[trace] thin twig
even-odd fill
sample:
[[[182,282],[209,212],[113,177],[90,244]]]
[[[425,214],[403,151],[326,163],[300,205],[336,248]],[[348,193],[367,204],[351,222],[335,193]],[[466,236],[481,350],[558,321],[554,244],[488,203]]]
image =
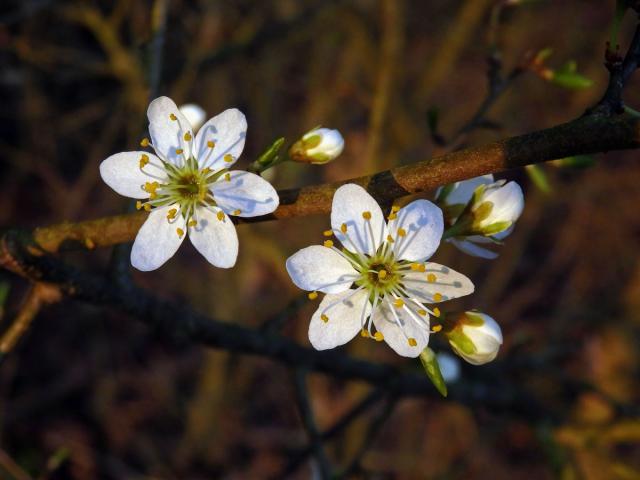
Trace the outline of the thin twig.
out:
[[[320,475],[323,480],[327,480],[331,478],[332,472],[332,468],[324,450],[322,437],[319,432],[315,423],[314,416],[310,402],[306,380],[307,372],[302,368],[296,368],[294,374],[294,383],[297,403],[302,421],[309,438],[310,446],[319,467]]]

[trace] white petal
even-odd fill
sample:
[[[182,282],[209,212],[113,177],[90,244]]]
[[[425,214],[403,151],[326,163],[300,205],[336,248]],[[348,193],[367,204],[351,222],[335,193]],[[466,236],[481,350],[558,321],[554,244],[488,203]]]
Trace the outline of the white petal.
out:
[[[179,205],[175,204],[154,209],[140,229],[135,239],[131,253],[131,263],[137,269],[143,271],[149,271],[157,269],[173,256],[181,244],[186,233],[185,219],[179,214],[170,224],[167,218],[168,211],[173,208],[179,209]],[[183,234],[179,235],[177,229],[181,229]]]
[[[191,103],[189,104],[185,104],[179,107],[180,112],[185,116],[192,128],[194,134],[198,131],[206,119],[206,114],[203,108],[196,104]]]
[[[463,181],[454,183],[454,186],[445,199],[445,204],[450,205],[461,204],[466,205],[473,195],[474,192],[478,186],[490,184],[494,182],[493,175],[489,174]]]
[[[187,143],[184,139],[185,132],[189,131],[193,134],[192,127],[186,118],[180,111],[174,102],[169,97],[159,97],[152,101],[149,106],[147,112],[149,123],[149,131],[154,148],[159,156],[172,163],[177,164],[183,161],[184,155],[176,153],[176,149],[183,149],[186,156],[190,156],[190,145],[193,141]],[[171,115],[175,115],[176,120],[171,120]]]
[[[195,140],[195,156],[201,168],[208,167],[215,171],[224,168],[228,168],[233,165],[243,151],[247,129],[247,122],[245,116],[240,110],[233,108],[224,111],[206,122],[197,133]],[[227,154],[231,155],[232,161],[228,162],[223,159]],[[212,150],[208,145],[209,140],[215,143]]]
[[[385,342],[398,354],[402,356],[414,358],[419,356],[423,349],[428,345],[429,339],[428,317],[420,317],[427,323],[418,322],[403,308],[399,309],[385,304],[377,308],[373,315],[373,322],[377,330],[383,334]],[[414,346],[410,345],[409,339],[415,339],[416,345]],[[393,308],[398,318],[396,319],[391,309]]]
[[[363,289],[354,294],[354,290],[348,290],[341,293],[326,295],[313,315],[309,327],[309,339],[313,347],[317,350],[331,349],[344,344],[351,340],[361,329],[361,318],[370,315],[371,306],[368,300],[367,290]],[[328,318],[327,322],[323,321],[321,317],[324,313]]]
[[[105,183],[119,194],[127,197],[139,199],[148,198],[150,194],[141,188],[145,183],[154,181],[159,179],[149,176],[140,169],[140,159],[143,154],[148,156],[150,161],[160,165],[160,160],[154,155],[146,152],[138,151],[136,152],[124,152],[113,155],[104,160],[100,165],[100,174]],[[163,179],[166,177],[163,172],[153,166],[147,165],[144,170],[154,174],[160,174],[159,178]]]
[[[333,198],[331,216],[331,223],[337,237],[346,249],[352,252],[356,251],[373,255],[382,242],[386,237],[386,226],[382,210],[376,201],[360,186],[353,184],[346,184],[337,189]],[[347,235],[340,233],[342,224],[347,225]],[[363,218],[363,212],[368,212],[372,215],[369,221]]]
[[[465,253],[472,256],[488,259],[494,259],[498,257],[497,253],[479,246],[472,242],[468,240],[462,240],[450,239],[448,241],[455,246],[460,250]]]
[[[243,171],[230,171],[229,181],[222,177],[212,185],[211,190],[218,205],[228,214],[243,217],[253,217],[268,214],[274,211],[279,206],[279,196],[271,184],[256,174]]]
[[[464,275],[448,267],[435,263],[429,262],[425,264],[426,268],[426,272],[411,271],[404,275],[402,282],[408,295],[416,298],[422,302],[431,304],[449,300],[467,295],[474,291],[474,286],[470,279]],[[431,275],[435,275],[435,281],[429,281]]]
[[[286,268],[294,284],[303,290],[312,291],[321,291],[327,293],[338,293],[348,289],[357,277],[357,272],[345,258],[330,248],[322,246],[310,246],[299,251],[287,259]]]
[[[481,222],[481,227],[487,226],[497,222],[514,222],[518,219],[522,212],[524,207],[524,198],[522,190],[518,184],[512,181],[501,187],[490,190],[482,199],[483,202],[493,202],[493,208],[489,216]]]
[[[397,214],[397,218],[389,222],[388,229],[390,234],[396,242],[397,253],[400,259],[411,261],[423,261],[432,256],[439,246],[444,227],[442,210],[438,206],[427,200],[417,200],[402,208]],[[406,233],[405,238],[399,237],[397,232],[401,227]]]
[[[222,220],[218,219],[217,215],[221,210],[215,207],[206,208],[200,207],[196,209],[195,219],[198,225],[189,228],[189,238],[196,249],[213,265],[220,268],[230,268],[235,265],[238,254],[239,244],[236,229],[230,218],[225,215]]]

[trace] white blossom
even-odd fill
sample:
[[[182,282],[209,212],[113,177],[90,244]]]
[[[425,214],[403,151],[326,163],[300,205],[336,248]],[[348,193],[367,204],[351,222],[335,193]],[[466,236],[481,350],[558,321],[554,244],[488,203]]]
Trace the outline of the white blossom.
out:
[[[440,311],[434,304],[469,294],[475,290],[472,282],[465,276],[445,266],[427,261],[438,248],[443,230],[443,217],[440,208],[426,200],[417,200],[400,209],[394,206],[386,222],[381,208],[363,188],[354,184],[348,184],[339,188],[334,195],[331,216],[331,229],[324,232],[326,237],[334,236],[343,245],[341,250],[329,238],[322,245],[310,246],[299,251],[287,260],[286,267],[294,283],[299,287],[310,292],[309,297],[315,299],[320,291],[326,294],[312,317],[309,328],[309,338],[314,348],[321,350],[333,348],[349,341],[359,332],[365,337],[386,342],[397,354],[408,357],[418,357],[427,344],[432,330],[430,319],[440,317]]]
[[[481,365],[489,362],[495,359],[503,342],[503,338],[501,330],[496,321],[488,315],[477,311],[467,311],[462,314],[452,329],[446,332],[449,342],[456,354],[457,354],[469,363],[476,365]]]
[[[339,156],[342,152],[344,148],[344,139],[338,130],[323,128],[317,128],[308,132],[297,142],[290,148],[289,153],[292,159],[299,162],[317,164],[322,164],[330,162]]]
[[[131,253],[131,264],[139,270],[146,271],[157,269],[173,256],[186,236],[200,253],[213,265],[222,268],[230,268],[235,264],[238,252],[238,240],[236,230],[229,216],[252,217],[272,213],[279,204],[278,195],[271,185],[259,176],[244,171],[230,170],[244,148],[247,126],[245,117],[238,109],[228,109],[207,121],[195,135],[191,124],[170,98],[161,97],[152,101],[148,109],[150,141],[145,138],[141,143],[142,147],[152,146],[156,154],[144,151],[125,152],[112,155],[101,163],[100,172],[104,181],[119,194],[139,200],[136,206],[151,213],[137,234]]]
[[[180,112],[182,113],[192,127],[194,133],[197,133],[206,120],[206,113],[204,109],[199,105],[194,103],[188,103],[190,104],[185,104],[179,107]]]

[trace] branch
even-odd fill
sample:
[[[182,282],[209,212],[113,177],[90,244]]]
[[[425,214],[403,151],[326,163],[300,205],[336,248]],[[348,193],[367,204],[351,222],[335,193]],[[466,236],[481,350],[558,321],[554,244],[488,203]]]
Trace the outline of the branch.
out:
[[[334,192],[340,186],[346,183],[355,183],[365,187],[381,205],[389,205],[396,199],[406,195],[432,190],[440,186],[478,176],[570,156],[636,148],[640,146],[639,120],[627,115],[609,116],[593,113],[567,123],[550,128],[510,138],[479,147],[474,147],[450,153],[428,160],[380,172],[373,175],[360,177],[339,182],[279,191],[281,206],[271,215],[241,220],[255,222],[329,213]],[[148,214],[144,212],[131,213],[77,223],[66,223],[35,229],[30,246],[42,251],[52,253],[65,250],[101,247],[132,241]]]

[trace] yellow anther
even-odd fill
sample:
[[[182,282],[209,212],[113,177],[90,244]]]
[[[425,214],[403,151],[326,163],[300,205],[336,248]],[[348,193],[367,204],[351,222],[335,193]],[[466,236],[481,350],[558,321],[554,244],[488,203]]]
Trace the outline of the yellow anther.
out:
[[[415,271],[419,270],[420,266],[420,264],[416,263],[412,263],[410,267],[411,269],[411,270]]]
[[[237,209],[233,211],[232,214],[238,216],[236,215],[240,215],[242,213],[240,209]]]
[[[439,308],[435,307],[434,309],[433,307],[433,313],[435,317],[439,318],[441,314],[441,310],[440,312]]]
[[[218,220],[221,221],[223,221],[225,217],[225,216],[224,212],[221,210],[219,210],[216,215]]]
[[[403,228],[399,228],[397,231],[398,236],[403,237],[405,237],[407,233]]]
[[[343,234],[346,234],[347,232],[347,225],[346,223],[342,223],[340,229]]]
[[[412,338],[408,338],[408,342],[409,346],[413,347],[417,346],[417,343],[416,339],[411,337]]]
[[[323,244],[324,246],[329,248],[333,247],[334,243],[332,240],[325,240]]]
[[[328,237],[329,237],[333,235],[333,231],[331,230],[326,230],[323,232],[323,236]]]
[[[391,210],[393,213],[397,213],[400,209],[400,208],[401,207],[393,205],[395,206],[392,206]]]
[[[183,154],[184,150],[180,148],[176,149],[176,154]]]
[[[226,173],[224,177],[227,182],[230,182],[231,181],[231,177],[230,173]]]
[[[139,161],[139,165],[140,169],[144,168],[149,162],[149,158],[148,155],[144,154],[142,154],[140,159]]]
[[[360,333],[360,335],[364,338],[368,338],[369,336],[369,331],[363,328]]]
[[[228,163],[234,162],[233,161],[234,159],[232,155],[230,154],[225,154],[223,158],[224,161]]]
[[[442,300],[443,298],[442,294],[439,293],[435,293],[433,296],[433,300],[436,302],[438,302]]]
[[[213,149],[215,146],[215,142],[210,140],[208,141],[207,142],[207,147]]]
[[[197,221],[194,219],[190,220],[187,224],[188,226],[192,228],[197,226]]]
[[[387,271],[383,269],[382,268],[379,272],[378,270],[378,278],[382,279],[386,278],[387,274]]]
[[[432,273],[431,273],[427,275],[427,281],[431,283],[434,283],[437,279],[436,275]]]
[[[176,232],[180,239],[184,234],[184,230],[180,228],[178,228],[177,227]]]
[[[176,121],[177,119],[176,115],[172,113],[169,116],[169,117],[172,121]]]
[[[419,264],[419,266],[418,271],[422,273],[424,273],[426,270],[426,266],[423,264]]]
[[[366,220],[370,220],[372,215],[371,216],[371,212],[367,211],[365,211],[362,213],[362,217]]]
[[[394,240],[392,236],[390,235],[388,235],[387,238],[387,242],[390,243],[394,243]]]
[[[442,325],[434,325],[431,330],[431,332],[436,333],[442,330]]]
[[[154,193],[155,191],[159,186],[158,182],[157,182],[153,181],[155,182],[146,182],[143,188],[146,192],[150,193]]]
[[[192,140],[192,136],[190,132],[186,132],[183,137],[185,141],[190,141]]]
[[[309,300],[314,300],[318,297],[318,293],[314,291],[309,293],[308,292],[308,296]]]
[[[425,316],[427,315],[427,311],[423,309],[419,309],[418,311],[417,309],[417,313],[421,316]]]
[[[397,308],[402,308],[405,304],[405,303],[402,299],[398,298],[394,301],[394,306]]]
[[[327,323],[329,321],[329,317],[327,315],[323,314],[322,313],[320,317],[323,322]]]
[[[173,208],[169,210],[167,214],[167,218],[170,220],[174,219],[177,213],[177,209],[175,208]]]
[[[137,201],[136,202],[136,209],[139,210],[143,207],[143,203],[139,200]]]
[[[212,172],[211,168],[207,167],[206,167],[202,170],[202,173],[203,175],[207,175]]]
[[[147,147],[151,144],[150,143],[149,139],[145,137],[140,142],[140,146],[143,147]]]
[[[158,196],[156,192],[154,191],[153,190],[150,194],[149,199],[151,200],[155,200],[157,197]]]
[[[397,218],[397,214],[395,213],[390,213],[387,218],[389,221],[394,220]]]
[[[145,211],[150,212],[151,210],[151,205],[149,203],[145,203],[143,207]]]
[[[95,246],[95,242],[90,238],[88,237],[86,238],[85,239],[85,246],[90,250],[94,249],[96,245]]]
[[[376,331],[374,335],[374,339],[379,342],[383,341],[384,340],[384,336],[380,331]]]

